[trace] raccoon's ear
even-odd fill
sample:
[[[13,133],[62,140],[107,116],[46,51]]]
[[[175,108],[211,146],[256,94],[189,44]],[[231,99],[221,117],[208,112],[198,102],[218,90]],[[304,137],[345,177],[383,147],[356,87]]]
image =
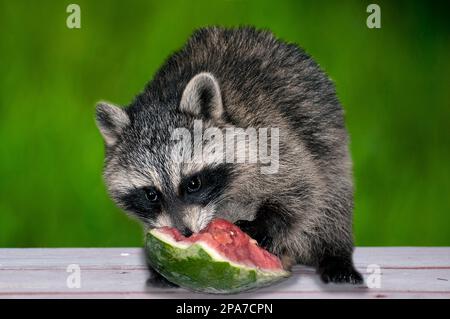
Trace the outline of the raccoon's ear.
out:
[[[212,119],[218,119],[222,116],[223,110],[222,100],[220,88],[217,80],[212,74],[204,72],[198,74],[191,79],[184,90],[180,103],[180,108],[181,110],[192,114],[196,116],[200,115]]]
[[[111,146],[115,143],[125,127],[130,123],[128,116],[124,110],[114,105],[103,102],[99,102],[96,107],[96,122],[99,129],[102,135],[107,146]]]

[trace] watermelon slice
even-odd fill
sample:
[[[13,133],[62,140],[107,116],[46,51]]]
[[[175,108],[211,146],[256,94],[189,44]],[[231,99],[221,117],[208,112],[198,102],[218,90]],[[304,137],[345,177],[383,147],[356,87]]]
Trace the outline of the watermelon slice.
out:
[[[215,219],[203,230],[188,237],[183,236],[176,228],[164,227],[150,230],[146,236],[146,249],[150,265],[163,276],[170,281],[178,285],[195,291],[211,293],[235,293],[266,286],[289,276],[290,273],[284,270],[278,258],[257,245],[256,241],[243,232],[235,225],[223,219]]]

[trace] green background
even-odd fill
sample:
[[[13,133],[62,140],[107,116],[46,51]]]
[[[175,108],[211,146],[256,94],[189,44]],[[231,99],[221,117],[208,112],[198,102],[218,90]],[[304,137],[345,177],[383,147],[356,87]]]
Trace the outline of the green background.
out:
[[[336,83],[338,94],[346,111],[346,120],[350,134],[356,186],[355,219],[355,236],[357,245],[450,245],[450,129],[450,29],[448,21],[449,8],[442,8],[442,2],[380,1],[382,29],[368,29],[366,7],[371,2],[357,1],[153,1],[73,1],[81,6],[81,29],[67,29],[66,24],[68,1],[0,1],[0,247],[79,246],[137,246],[142,244],[142,231],[139,225],[119,211],[107,196],[101,176],[103,144],[94,122],[94,104],[102,98],[124,106],[141,90],[167,56],[182,45],[195,28],[212,24],[231,26],[247,24],[270,28],[279,37],[300,44],[314,57]]]

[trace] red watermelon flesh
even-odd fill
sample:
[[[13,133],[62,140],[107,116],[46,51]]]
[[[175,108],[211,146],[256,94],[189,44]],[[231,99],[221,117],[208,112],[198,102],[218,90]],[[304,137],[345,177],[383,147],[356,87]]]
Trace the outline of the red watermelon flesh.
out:
[[[279,258],[258,246],[256,241],[242,231],[235,225],[224,219],[215,219],[205,228],[199,232],[187,237],[183,236],[176,228],[163,227],[158,230],[170,236],[178,242],[190,244],[198,242],[202,242],[226,259],[235,263],[267,270],[278,270],[283,269],[281,262]]]

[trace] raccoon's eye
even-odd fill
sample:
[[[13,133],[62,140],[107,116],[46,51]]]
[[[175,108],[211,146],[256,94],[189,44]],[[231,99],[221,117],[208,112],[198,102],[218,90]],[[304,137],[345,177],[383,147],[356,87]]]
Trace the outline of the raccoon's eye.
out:
[[[157,202],[159,200],[159,196],[157,192],[153,189],[152,188],[148,188],[146,189],[145,190],[145,194],[147,199],[151,202]]]
[[[194,176],[188,181],[187,186],[187,192],[189,193],[193,193],[198,191],[201,187],[201,181],[199,176]]]

